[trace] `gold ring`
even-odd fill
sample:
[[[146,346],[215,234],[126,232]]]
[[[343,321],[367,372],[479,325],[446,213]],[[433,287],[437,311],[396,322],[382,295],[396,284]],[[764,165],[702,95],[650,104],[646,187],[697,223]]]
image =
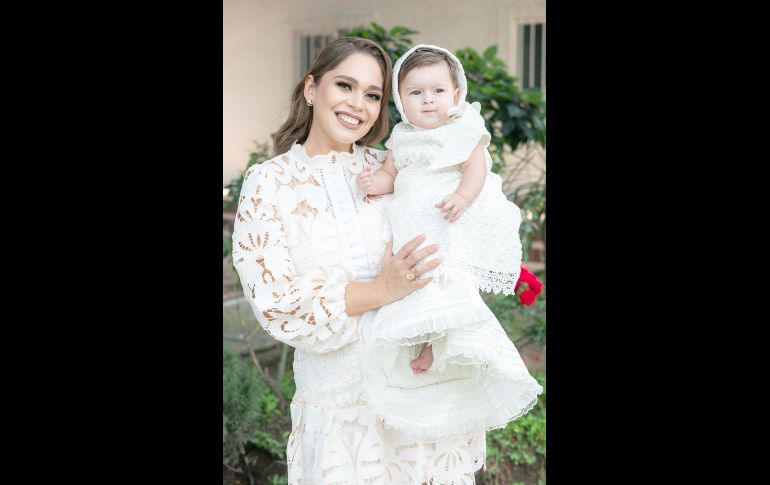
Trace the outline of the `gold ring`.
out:
[[[414,280],[416,276],[414,272],[410,271],[406,274],[406,279],[410,281]]]

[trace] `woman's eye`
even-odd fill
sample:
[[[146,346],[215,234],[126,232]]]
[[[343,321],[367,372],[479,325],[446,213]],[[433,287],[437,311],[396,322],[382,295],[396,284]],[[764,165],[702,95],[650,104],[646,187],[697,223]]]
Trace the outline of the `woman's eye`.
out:
[[[368,95],[370,98],[376,101],[380,101],[381,100],[381,96],[373,93]]]
[[[336,83],[338,86],[344,89],[348,90],[352,89],[352,87],[350,83],[340,81]]]

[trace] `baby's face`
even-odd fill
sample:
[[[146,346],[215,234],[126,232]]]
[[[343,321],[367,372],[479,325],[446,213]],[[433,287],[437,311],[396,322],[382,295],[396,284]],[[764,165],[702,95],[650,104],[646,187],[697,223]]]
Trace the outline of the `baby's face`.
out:
[[[431,129],[442,125],[447,122],[449,116],[446,111],[457,103],[459,96],[459,88],[454,87],[449,67],[445,62],[414,68],[407,73],[399,87],[399,93],[405,114],[411,123],[423,129]]]

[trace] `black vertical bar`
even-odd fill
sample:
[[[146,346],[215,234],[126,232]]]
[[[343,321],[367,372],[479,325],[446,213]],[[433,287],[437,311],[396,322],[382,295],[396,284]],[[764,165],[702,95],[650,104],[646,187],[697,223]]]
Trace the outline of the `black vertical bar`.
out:
[[[530,68],[530,32],[531,28],[530,25],[525,25],[523,31],[523,71],[522,75],[523,85],[524,89],[529,87]]]
[[[542,30],[543,32],[542,24],[536,24],[535,29],[535,49],[534,72],[534,86],[538,88],[538,89],[542,89],[542,81],[541,77],[542,73]]]

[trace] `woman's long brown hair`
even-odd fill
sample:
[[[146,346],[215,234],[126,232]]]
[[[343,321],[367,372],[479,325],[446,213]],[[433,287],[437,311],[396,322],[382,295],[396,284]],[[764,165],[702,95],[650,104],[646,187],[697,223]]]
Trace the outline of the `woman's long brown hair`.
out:
[[[376,43],[366,39],[351,37],[336,39],[330,43],[322,50],[310,69],[292,91],[290,110],[287,119],[273,136],[274,156],[284,153],[290,149],[294,142],[304,143],[308,137],[312,123],[312,108],[307,105],[304,96],[304,87],[306,78],[311,75],[317,84],[325,73],[333,69],[353,53],[360,52],[370,54],[380,65],[384,83],[379,116],[367,134],[355,143],[362,145],[370,145],[378,143],[386,136],[389,127],[387,103],[390,95],[392,71],[391,60],[385,51]]]

